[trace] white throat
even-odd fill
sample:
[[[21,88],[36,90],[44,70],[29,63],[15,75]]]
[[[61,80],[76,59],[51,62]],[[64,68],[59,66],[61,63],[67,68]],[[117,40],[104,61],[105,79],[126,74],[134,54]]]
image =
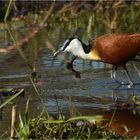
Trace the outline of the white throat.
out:
[[[69,45],[66,49],[65,51],[73,53],[73,55],[77,56],[83,59],[93,59],[91,58],[92,56],[91,57],[92,53],[85,53],[83,49],[82,44],[77,38],[76,38],[72,40]]]

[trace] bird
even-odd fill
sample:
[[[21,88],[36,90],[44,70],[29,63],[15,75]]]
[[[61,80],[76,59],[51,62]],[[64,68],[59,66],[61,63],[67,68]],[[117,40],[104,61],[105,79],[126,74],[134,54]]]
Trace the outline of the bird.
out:
[[[127,62],[128,62],[134,58],[135,58],[135,56],[139,54],[140,50],[140,33],[131,34],[125,33],[108,33],[110,34],[105,34],[98,37],[92,39],[90,43],[87,45],[77,37],[71,37],[66,40],[60,48],[56,51],[55,52],[53,56],[55,57],[59,55],[59,54],[63,52],[67,52],[72,53],[74,57],[72,59],[68,64],[67,67],[76,73],[77,76],[79,76],[79,71],[78,73],[75,69],[74,71],[73,64],[74,60],[78,57],[85,60],[89,60],[107,63],[112,65],[111,75],[111,79],[116,80],[116,73],[119,67],[120,68],[121,67],[124,71],[129,83],[129,87],[133,87],[134,84],[130,76],[130,74],[126,66]]]

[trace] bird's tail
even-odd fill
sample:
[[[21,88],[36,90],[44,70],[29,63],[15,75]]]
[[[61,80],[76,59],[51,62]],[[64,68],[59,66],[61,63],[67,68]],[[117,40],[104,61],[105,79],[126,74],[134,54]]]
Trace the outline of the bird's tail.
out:
[[[140,55],[140,33],[135,33],[137,34],[131,34],[130,37],[134,39],[136,41],[139,48],[139,54],[137,55]]]
[[[137,34],[131,34],[130,36],[139,42],[140,45],[140,33],[135,33]]]

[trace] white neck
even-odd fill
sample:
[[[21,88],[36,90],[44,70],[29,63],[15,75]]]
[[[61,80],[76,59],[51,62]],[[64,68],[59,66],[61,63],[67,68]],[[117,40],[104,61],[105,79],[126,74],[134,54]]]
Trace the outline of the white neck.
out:
[[[75,38],[74,41],[73,39],[69,45],[69,47],[67,47],[66,51],[69,52],[73,53],[73,55],[78,56],[80,58],[87,60],[96,60],[96,61],[100,60],[100,56],[99,58],[98,54],[96,50],[96,46],[94,50],[93,48],[91,51],[92,52],[86,53],[85,52],[83,49],[82,44],[79,40]]]

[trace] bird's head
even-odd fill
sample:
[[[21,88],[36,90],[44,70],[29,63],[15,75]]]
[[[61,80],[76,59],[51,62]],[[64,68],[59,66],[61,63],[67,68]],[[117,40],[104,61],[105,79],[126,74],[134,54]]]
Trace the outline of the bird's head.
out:
[[[78,51],[79,53],[82,48],[82,43],[79,39],[75,37],[70,37],[72,38],[67,39],[59,49],[54,53],[54,57],[58,56],[60,53],[65,52],[69,52],[76,56],[80,55],[78,53]]]

